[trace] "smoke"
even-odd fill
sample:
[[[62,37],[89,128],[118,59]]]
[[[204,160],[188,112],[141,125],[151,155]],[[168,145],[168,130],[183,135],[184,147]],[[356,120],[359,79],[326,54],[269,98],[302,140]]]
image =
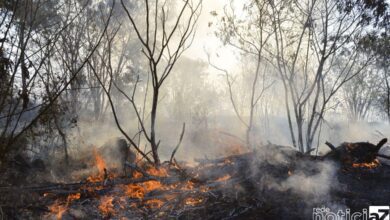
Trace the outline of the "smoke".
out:
[[[311,163],[305,164],[306,167],[309,166],[313,169],[317,170],[317,173],[311,175],[299,170],[293,173],[284,181],[280,183],[274,183],[272,186],[281,191],[290,190],[301,195],[309,200],[309,201],[314,199],[316,200],[321,199],[319,200],[327,199],[329,195],[330,189],[338,187],[338,182],[336,177],[336,173],[338,169],[333,163],[326,162],[315,163]]]

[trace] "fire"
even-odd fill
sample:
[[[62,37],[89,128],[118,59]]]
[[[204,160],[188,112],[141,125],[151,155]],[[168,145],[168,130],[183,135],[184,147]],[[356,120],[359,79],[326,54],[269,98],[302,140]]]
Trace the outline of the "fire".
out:
[[[62,219],[62,215],[67,211],[70,204],[74,201],[80,199],[81,194],[79,193],[75,193],[77,194],[71,194],[67,196],[66,203],[64,204],[60,204],[62,203],[58,200],[56,200],[53,204],[48,207],[51,213],[55,214],[57,218],[58,219]],[[48,194],[46,193],[45,193],[44,196]]]
[[[97,167],[98,171],[99,172],[97,176],[89,176],[87,179],[87,181],[92,182],[97,182],[105,180],[108,176],[106,168],[106,164],[102,156],[98,153],[96,149],[94,149],[93,154],[94,152],[95,162],[95,166]]]
[[[162,188],[162,186],[161,182],[152,180],[153,181],[148,181],[142,184],[146,190],[146,191],[150,191],[155,190],[161,188]]]
[[[378,159],[374,159],[372,162],[366,163],[354,163],[353,162],[352,167],[357,168],[363,168],[372,169],[377,167],[381,164],[380,163]]]
[[[67,210],[68,209],[66,205],[61,205],[57,200],[56,202],[48,207],[51,213],[55,214],[57,219],[59,220],[62,219],[62,216]]]
[[[185,199],[185,204],[190,206],[194,206],[199,204],[203,202],[203,199],[201,198],[196,198],[190,197]]]
[[[232,177],[228,174],[226,175],[221,177],[216,180],[218,182],[223,182],[228,180]]]
[[[143,177],[142,173],[138,172],[139,171],[134,171],[133,174],[133,178],[139,178]]]
[[[190,190],[194,189],[194,182],[190,181],[187,181],[183,187],[182,186],[182,190]],[[176,186],[171,186],[174,188],[176,188]]]
[[[106,168],[106,164],[104,160],[101,155],[100,156],[96,150],[95,148],[94,150],[94,154],[96,162],[96,166],[97,166],[99,173],[100,174],[104,174],[105,168]]]
[[[67,204],[67,206],[72,202],[76,200],[80,199],[81,194],[79,193],[75,193],[77,194],[72,194],[68,195],[67,200],[66,206]]]
[[[109,216],[115,213],[114,207],[113,203],[114,197],[110,196],[103,196],[100,200],[100,204],[98,208],[99,208],[100,212],[105,216]]]
[[[129,197],[143,199],[146,193],[158,189],[164,189],[163,185],[158,181],[152,180],[139,184],[129,184],[125,186],[124,187],[125,194]]]
[[[133,198],[137,198],[142,199],[144,197],[145,193],[145,189],[141,186],[137,184],[129,184],[125,186],[124,185],[124,190],[126,195],[129,197]]]
[[[168,173],[166,169],[164,168],[160,168],[158,169],[154,167],[151,167],[147,172],[151,175],[159,177],[164,177],[168,176]]]
[[[152,199],[145,202],[145,204],[146,204],[152,208],[153,209],[160,208],[164,203],[164,202],[158,199]]]

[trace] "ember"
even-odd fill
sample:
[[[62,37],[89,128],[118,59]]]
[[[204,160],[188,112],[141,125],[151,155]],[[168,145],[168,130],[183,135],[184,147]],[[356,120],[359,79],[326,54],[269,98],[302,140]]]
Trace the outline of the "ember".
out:
[[[278,198],[282,201],[299,201],[299,195],[288,192],[297,188],[284,188],[291,182],[306,177],[311,180],[314,175],[323,178],[318,173],[322,162],[333,158],[325,156],[321,158],[308,156],[304,157],[298,153],[291,154],[274,146],[269,147],[292,158],[285,164],[270,164],[266,162],[259,162],[258,169],[265,171],[267,176],[278,179],[285,184],[280,186],[280,192],[267,188],[262,181],[265,172],[252,173],[248,166],[255,166],[251,163],[256,155],[251,153],[212,160],[203,160],[199,166],[189,167],[162,165],[157,168],[145,162],[135,165],[131,165],[132,173],[126,177],[120,177],[115,169],[107,170],[105,160],[95,151],[95,164],[92,166],[100,172],[78,183],[60,184],[48,187],[44,187],[41,194],[50,212],[50,216],[59,219],[77,214],[77,210],[89,207],[99,211],[91,218],[114,218],[118,219],[132,217],[137,218],[166,219],[172,217],[177,217],[190,215],[189,219],[196,219],[205,213],[210,213],[218,217],[230,217],[248,212],[254,215],[261,215],[275,217],[273,213],[266,214],[262,210],[267,209],[263,205],[271,201],[279,203]],[[350,163],[355,168],[382,168],[386,165],[379,166],[379,161],[376,159],[371,162],[357,163]],[[339,175],[347,181],[362,180],[363,176],[356,178],[350,178],[349,175],[362,172],[358,169],[354,172],[350,172],[340,169]],[[346,155],[339,160],[334,160],[345,166],[339,167],[344,169],[348,164],[341,159],[350,158],[357,160],[355,155],[349,157],[348,152],[340,151]],[[354,146],[354,149],[359,149],[359,145],[351,144],[341,146]],[[297,213],[304,213],[304,210],[298,210]],[[256,193],[262,196],[254,198]],[[31,188],[35,191],[40,188]],[[264,188],[269,190],[257,190]],[[280,215],[276,212],[276,216]]]
[[[57,200],[56,202],[48,207],[50,211],[50,212],[54,214],[58,220],[62,219],[62,215],[67,211],[67,206],[59,204]]]
[[[187,198],[185,201],[185,204],[191,206],[195,206],[203,202],[203,199],[201,198],[195,198],[189,197],[191,198]]]
[[[101,155],[100,156],[96,149],[94,149],[94,154],[96,162],[96,165],[98,169],[100,175],[104,174],[104,171],[106,167],[106,164],[104,160]]]
[[[150,199],[152,200],[148,200],[144,203],[147,205],[152,209],[160,208],[164,203],[164,202],[158,199]]]
[[[228,174],[226,175],[221,177],[216,180],[218,182],[226,181],[232,177]]]
[[[99,208],[100,212],[105,216],[110,216],[114,214],[115,212],[113,203],[114,197],[110,196],[103,196],[100,200],[100,204],[98,208]]]
[[[352,167],[357,168],[362,168],[373,169],[379,166],[380,164],[379,160],[377,159],[373,160],[372,162],[366,163],[354,163],[353,162]]]

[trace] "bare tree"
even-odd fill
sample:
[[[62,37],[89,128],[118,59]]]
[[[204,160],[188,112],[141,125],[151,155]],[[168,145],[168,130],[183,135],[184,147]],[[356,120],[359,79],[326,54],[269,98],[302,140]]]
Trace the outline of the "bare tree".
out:
[[[344,98],[350,121],[361,121],[367,119],[371,109],[373,108],[378,96],[380,92],[382,82],[381,82],[379,74],[376,73],[374,68],[367,68],[364,74],[359,74],[351,80],[345,84],[343,90]]]
[[[19,140],[29,131],[37,125],[42,117],[48,115],[72,82],[82,70],[87,61],[94,52],[99,44],[103,36],[102,32],[93,46],[83,54],[81,61],[71,77],[59,74],[52,70],[55,65],[49,64],[56,61],[52,55],[57,52],[60,37],[74,21],[74,19],[82,15],[86,6],[86,4],[77,11],[67,5],[75,3],[70,1],[65,4],[58,4],[54,1],[39,2],[26,0],[27,1],[9,1],[2,10],[2,16],[1,30],[4,30],[2,38],[5,39],[1,46],[1,50],[3,53],[3,61],[7,61],[3,78],[7,80],[5,89],[1,93],[6,95],[0,97],[0,137],[1,141],[0,148],[0,160],[3,160],[8,153],[12,150],[16,152],[24,150],[22,145],[15,147],[14,143]],[[105,26],[104,33],[109,23],[111,17],[111,13],[104,22]],[[14,30],[18,30],[18,37],[14,37],[10,34]]]
[[[177,61],[186,49],[191,45],[195,32],[195,27],[201,11],[201,1],[195,3],[189,0],[178,2],[174,2],[171,6],[169,1],[161,1],[156,0],[152,2],[148,0],[144,1],[145,11],[142,24],[138,23],[135,13],[131,11],[123,0],[120,1],[131,24],[132,29],[134,30],[141,46],[143,55],[147,59],[149,74],[152,84],[152,105],[150,111],[150,130],[148,131],[140,117],[137,117],[142,125],[142,131],[146,139],[150,144],[154,162],[158,166],[160,163],[158,149],[160,142],[157,137],[156,132],[156,123],[158,106],[159,100],[160,90],[164,82],[170,74]],[[179,9],[176,15],[170,9],[174,5]],[[141,26],[146,27],[143,31]]]
[[[234,77],[226,70],[216,66],[209,61],[210,65],[219,70],[224,72],[231,104],[236,115],[239,120],[246,128],[246,143],[250,148],[254,144],[252,139],[254,135],[253,131],[255,123],[255,111],[266,90],[272,86],[273,82],[267,82],[267,52],[270,46],[270,40],[274,30],[266,23],[270,20],[270,4],[266,1],[248,1],[240,2],[243,6],[243,12],[238,18],[236,8],[241,8],[242,5],[236,6],[238,2],[231,0],[229,5],[224,7],[224,14],[222,15],[221,22],[217,36],[226,44],[236,49],[241,53],[243,58],[248,57],[255,63],[255,68],[250,74],[250,80],[251,82],[248,99],[245,103],[245,108],[249,110],[247,114],[239,110],[237,102],[234,93],[236,93],[233,88],[234,81]],[[218,16],[214,11],[214,16]]]
[[[344,84],[363,71],[373,58],[361,53],[358,49],[358,41],[365,33],[365,15],[366,11],[357,9],[360,3],[354,3],[350,5],[344,2],[329,0],[322,1],[308,0],[306,1],[269,1],[272,7],[272,24],[275,34],[274,38],[275,49],[274,53],[276,67],[283,84],[287,116],[293,146],[303,152],[310,151],[314,140],[327,110],[332,99]],[[338,56],[347,50],[349,54],[347,60],[339,60]],[[359,68],[352,67],[359,63]]]

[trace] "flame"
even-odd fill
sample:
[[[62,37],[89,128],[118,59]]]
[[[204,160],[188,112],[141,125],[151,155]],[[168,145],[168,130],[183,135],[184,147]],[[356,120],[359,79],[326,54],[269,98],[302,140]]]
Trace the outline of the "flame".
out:
[[[228,174],[226,175],[221,177],[215,180],[218,182],[223,182],[228,180],[232,177]]]
[[[52,205],[48,206],[50,212],[56,215],[57,219],[62,219],[63,214],[67,211],[70,204],[74,201],[80,199],[81,194],[79,193],[75,193],[77,194],[71,194],[67,196],[65,204],[60,204],[62,203],[58,200],[55,201]],[[49,193],[44,193],[44,196],[47,196],[48,194]]]
[[[353,162],[352,167],[357,168],[363,168],[372,169],[377,167],[381,164],[380,163],[378,159],[374,159],[372,162],[366,163],[354,163]]]
[[[153,180],[138,184],[129,184],[124,186],[124,189],[125,193],[128,197],[135,198],[143,199],[146,193],[158,189],[165,189],[161,183],[161,182]]]
[[[147,172],[151,175],[159,177],[164,177],[168,176],[168,173],[166,169],[164,168],[158,168],[158,169],[154,167],[150,167],[152,168],[149,168]]]
[[[164,202],[158,199],[152,199],[145,202],[145,204],[146,204],[152,208],[153,209],[160,208],[164,203]]]
[[[190,197],[185,199],[185,204],[190,206],[194,206],[199,204],[203,202],[203,199],[201,198],[196,198]]]
[[[184,190],[193,190],[194,188],[194,182],[193,182],[189,180],[190,181],[187,181],[185,185],[183,185],[185,186],[181,188]]]
[[[129,197],[133,198],[137,198],[142,199],[144,197],[145,193],[145,191],[143,187],[137,184],[129,184],[125,186],[124,185],[124,190],[126,195]]]
[[[105,180],[107,174],[106,165],[106,164],[102,156],[98,153],[96,149],[94,149],[93,152],[95,159],[95,166],[97,167],[98,171],[98,175],[94,176],[89,176],[87,179],[88,182],[99,182]],[[110,177],[112,177],[111,175]]]
[[[144,185],[144,186],[146,190],[146,191],[150,191],[155,190],[161,188],[162,188],[162,186],[161,182],[152,180],[153,181],[148,181],[143,183],[142,185]]]
[[[105,216],[109,216],[115,213],[114,207],[113,203],[114,197],[110,196],[103,196],[102,198],[101,196],[99,207],[98,207],[101,213]]]
[[[67,200],[66,206],[67,206],[74,201],[80,199],[81,195],[80,193],[75,193],[77,194],[72,194],[68,195]]]
[[[137,171],[134,171],[133,174],[133,178],[139,178],[143,177],[143,174]]]
[[[51,213],[55,214],[57,219],[59,220],[62,219],[62,216],[67,210],[68,209],[66,205],[61,205],[58,201],[57,199],[53,204],[48,207]]]
[[[97,166],[99,173],[100,174],[104,174],[104,169],[106,168],[106,164],[104,160],[100,154],[98,153],[96,149],[94,149],[94,154],[96,162],[96,166]]]

